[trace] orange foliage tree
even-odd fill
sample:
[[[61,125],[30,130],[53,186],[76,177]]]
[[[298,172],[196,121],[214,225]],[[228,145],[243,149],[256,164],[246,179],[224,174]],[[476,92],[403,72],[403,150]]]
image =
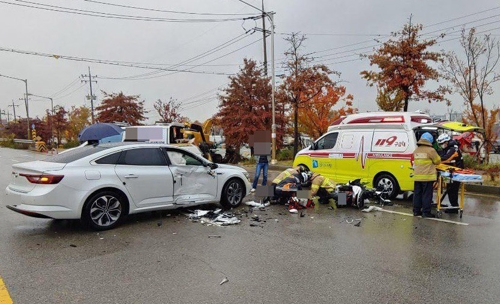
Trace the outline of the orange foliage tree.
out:
[[[98,111],[97,120],[102,123],[124,122],[133,126],[136,125],[141,125],[141,122],[145,120],[145,116],[144,101],[139,101],[140,95],[132,95],[128,96],[123,94],[123,92],[109,94],[103,91],[105,97],[101,103],[102,104],[95,109]]]
[[[335,119],[330,118],[330,116],[341,115],[330,110],[345,94],[345,88],[337,85],[331,78],[330,75],[339,75],[339,73],[331,70],[324,65],[310,65],[314,59],[300,53],[306,39],[304,35],[300,36],[293,32],[291,36],[285,39],[291,45],[285,53],[287,59],[284,64],[286,76],[283,82],[279,87],[278,98],[283,104],[287,105],[287,114],[293,118],[294,143],[293,154],[296,155],[298,151],[299,139],[299,127],[303,133],[315,136],[326,131],[324,126]],[[314,126],[314,130],[309,130],[310,126]],[[299,121],[303,122],[301,127]],[[348,98],[352,100],[352,96]],[[342,109],[340,113],[346,109]]]
[[[173,122],[181,122],[189,120],[180,114],[181,103],[172,98],[170,98],[168,102],[164,102],[159,99],[154,103],[154,108],[160,116],[161,121],[166,123]]]
[[[326,133],[329,126],[337,119],[348,114],[354,113],[357,110],[352,106],[353,96],[349,94],[345,97],[346,91],[345,87],[330,85],[323,90],[309,101],[301,105],[300,110],[300,114],[298,118],[299,127],[299,131],[310,136],[311,138],[315,139]],[[332,109],[341,100],[345,105],[337,110]]]
[[[262,68],[258,67],[256,62],[248,59],[244,59],[244,64],[237,75],[229,77],[230,82],[227,88],[225,88],[219,96],[220,101],[219,110],[214,116],[214,124],[222,128],[224,134],[226,145],[232,147],[238,153],[241,146],[246,143],[249,143],[249,136],[260,130],[271,130],[272,119],[271,88],[269,78],[264,76]],[[275,119],[277,126],[277,142],[278,146],[282,143],[284,120],[282,113],[282,104],[276,103]]]
[[[435,90],[424,90],[424,85],[430,80],[438,81],[440,76],[438,71],[430,66],[428,62],[442,62],[442,54],[438,52],[432,52],[427,49],[437,43],[435,39],[425,40],[419,41],[419,33],[422,29],[422,25],[411,25],[411,23],[405,25],[402,31],[396,32],[391,34],[392,38],[382,44],[380,48],[376,50],[374,54],[365,56],[370,59],[370,65],[377,65],[380,71],[362,71],[361,74],[363,78],[367,80],[370,86],[376,85],[380,88],[384,88],[390,92],[396,92],[400,91],[403,95],[404,103],[403,110],[408,112],[408,105],[411,98],[426,99],[430,103],[433,101],[442,101],[446,100],[444,96],[450,90],[445,86],[440,86]]]
[[[404,93],[400,90],[390,91],[385,88],[379,88],[376,100],[378,106],[380,110],[385,111],[397,112],[401,111],[404,107]]]

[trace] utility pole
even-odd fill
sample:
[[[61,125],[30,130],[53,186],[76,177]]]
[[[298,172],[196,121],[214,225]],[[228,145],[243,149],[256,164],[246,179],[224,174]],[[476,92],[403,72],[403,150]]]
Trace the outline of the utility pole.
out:
[[[275,69],[274,46],[274,31],[275,27],[274,22],[274,16],[275,12],[265,12],[264,9],[261,9],[243,0],[238,0],[241,2],[261,12],[263,16],[269,18],[271,25],[271,57],[272,79],[272,93],[271,97],[272,109],[272,128],[271,132],[272,146],[272,157],[271,164],[277,164],[276,155],[276,134],[275,111],[275,87],[276,83],[275,78]],[[266,33],[265,28],[263,30],[264,34],[264,38]]]
[[[25,100],[24,98],[25,103],[27,119],[27,139],[29,139],[31,138],[30,125],[29,110],[28,101],[28,83],[27,79],[22,79],[10,76],[0,74],[0,77],[3,77],[16,80],[23,81],[25,84]]]
[[[0,113],[0,124],[2,124],[3,125],[1,116],[6,114],[4,110],[1,110]],[[8,121],[7,119],[7,123],[8,125]]]
[[[264,72],[266,76],[268,76],[267,61],[266,39],[266,35],[265,16],[266,18],[264,7],[264,0],[262,0],[262,15],[263,39],[264,58]]]
[[[97,98],[93,95],[92,86],[92,82],[97,83],[97,81],[96,80],[92,80],[92,77],[96,77],[96,75],[93,76],[91,75],[90,66],[88,68],[88,75],[86,75],[82,74],[81,77],[82,78],[81,82],[87,83],[88,81],[90,88],[90,96],[87,96],[87,99],[90,99],[91,105],[91,110],[92,124],[96,123],[95,122],[94,114],[94,110],[93,101]],[[85,79],[88,78],[88,80]]]
[[[15,111],[15,107],[19,107],[19,105],[15,105],[14,102],[14,100],[12,100],[12,105],[8,105],[8,107],[12,107],[13,108],[14,118],[14,122],[16,117]]]

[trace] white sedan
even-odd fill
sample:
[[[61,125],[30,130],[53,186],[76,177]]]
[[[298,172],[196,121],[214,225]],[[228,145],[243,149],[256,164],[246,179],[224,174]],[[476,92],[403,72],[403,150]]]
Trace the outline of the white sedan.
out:
[[[170,209],[215,202],[219,202],[225,207],[237,207],[251,190],[248,174],[244,169],[235,166],[215,164],[182,148],[163,144],[125,143],[112,143],[78,148],[43,160],[16,164],[12,166],[11,182],[6,189],[9,209],[28,216],[58,219],[80,219],[89,227],[96,230],[110,229],[119,224],[126,215],[147,211]]]

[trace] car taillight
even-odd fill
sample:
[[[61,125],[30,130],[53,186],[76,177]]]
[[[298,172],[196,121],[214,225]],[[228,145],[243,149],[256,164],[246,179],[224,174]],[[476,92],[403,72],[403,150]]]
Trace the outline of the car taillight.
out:
[[[62,180],[64,176],[62,175],[43,175],[45,174],[40,175],[20,174],[18,175],[23,176],[27,178],[27,179],[30,183],[41,184],[55,184],[59,183]]]

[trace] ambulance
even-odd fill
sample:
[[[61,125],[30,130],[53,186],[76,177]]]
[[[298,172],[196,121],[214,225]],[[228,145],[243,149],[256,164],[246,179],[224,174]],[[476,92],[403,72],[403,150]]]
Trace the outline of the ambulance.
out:
[[[346,183],[354,179],[361,178],[361,182],[366,182],[368,187],[385,189],[390,198],[394,198],[400,193],[413,190],[412,154],[416,147],[417,138],[422,134],[415,134],[416,129],[420,126],[433,123],[431,117],[419,112],[372,112],[368,113],[353,114],[338,120],[335,125],[330,126],[327,133],[320,137],[308,147],[298,152],[294,161],[294,166],[303,165],[312,171],[331,178],[337,183]]]

